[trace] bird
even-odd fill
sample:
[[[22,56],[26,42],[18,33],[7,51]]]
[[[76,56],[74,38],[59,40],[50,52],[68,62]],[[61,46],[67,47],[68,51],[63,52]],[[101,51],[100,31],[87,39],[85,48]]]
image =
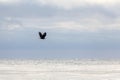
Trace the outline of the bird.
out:
[[[46,32],[43,33],[39,32],[40,39],[45,39],[45,38],[47,34]]]

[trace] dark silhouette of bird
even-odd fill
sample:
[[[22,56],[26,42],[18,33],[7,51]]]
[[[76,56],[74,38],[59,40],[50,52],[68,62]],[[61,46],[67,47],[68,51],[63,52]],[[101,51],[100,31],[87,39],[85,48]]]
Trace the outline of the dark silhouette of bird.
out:
[[[43,33],[39,32],[40,39],[45,39],[45,38],[47,34],[46,32]]]

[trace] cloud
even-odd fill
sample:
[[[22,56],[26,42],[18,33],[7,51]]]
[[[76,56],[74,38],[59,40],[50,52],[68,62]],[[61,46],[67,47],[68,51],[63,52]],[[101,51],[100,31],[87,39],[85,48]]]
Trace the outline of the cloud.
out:
[[[7,18],[0,19],[0,27],[1,25],[0,30],[4,31],[5,30],[11,31],[19,29],[21,29],[22,24],[18,21],[13,19],[10,17],[5,17]]]
[[[37,0],[38,2],[43,4],[44,5],[49,5],[56,6],[60,8],[62,8],[69,9],[78,7],[82,6],[91,5],[97,5],[110,6],[111,5],[112,6],[120,3],[120,1],[116,0]]]
[[[54,18],[29,18],[30,19],[22,18],[11,18],[13,19],[7,18],[6,20],[2,21],[1,20],[1,25],[2,27],[0,29],[2,28],[3,31],[3,29],[12,30],[20,29],[22,28],[27,30],[30,29],[42,30],[41,29],[47,30],[62,31],[84,31],[82,32],[86,31],[84,32],[88,31],[87,32],[105,31],[120,30],[120,22],[119,24],[120,20],[119,18],[117,19],[113,19],[113,20],[111,19],[110,21],[105,18],[99,18],[99,16],[94,18],[93,17],[91,18],[75,19],[77,18],[73,19],[69,19],[71,20],[68,19]]]
[[[59,8],[70,9],[83,6],[90,5],[100,5],[108,7],[113,6],[117,4],[120,4],[120,1],[118,0],[36,0],[32,1],[26,0],[0,0],[0,3],[7,4],[15,4],[28,3],[42,5],[46,5],[55,6]]]
[[[5,4],[11,4],[20,3],[21,0],[0,0],[0,3]]]
[[[71,30],[80,31],[87,31],[94,32],[104,30],[120,30],[119,25],[120,27],[120,14],[119,7],[120,6],[116,5],[120,3],[120,1],[116,0],[98,0],[100,1],[92,0],[51,0],[36,0],[32,1],[26,0],[1,0],[0,3],[0,12],[1,12],[0,17],[1,18],[0,23],[0,29],[3,30],[16,30],[21,28],[25,28],[44,29],[61,30],[67,31]],[[16,5],[10,5],[12,4],[18,4]],[[110,6],[108,7],[106,9],[106,6]],[[6,2],[7,5],[5,5]],[[3,3],[4,2],[4,5]]]

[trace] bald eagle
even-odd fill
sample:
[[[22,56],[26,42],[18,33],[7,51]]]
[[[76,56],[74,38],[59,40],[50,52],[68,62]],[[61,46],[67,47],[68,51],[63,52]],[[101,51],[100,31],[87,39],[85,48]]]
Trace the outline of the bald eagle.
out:
[[[46,32],[43,33],[39,32],[40,39],[45,39],[45,38],[47,34]]]

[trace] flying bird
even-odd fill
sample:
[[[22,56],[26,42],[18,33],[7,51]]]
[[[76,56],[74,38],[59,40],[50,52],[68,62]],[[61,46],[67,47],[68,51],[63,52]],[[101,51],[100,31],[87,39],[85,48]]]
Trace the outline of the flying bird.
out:
[[[45,39],[45,38],[47,34],[46,32],[43,33],[39,32],[40,39]]]

